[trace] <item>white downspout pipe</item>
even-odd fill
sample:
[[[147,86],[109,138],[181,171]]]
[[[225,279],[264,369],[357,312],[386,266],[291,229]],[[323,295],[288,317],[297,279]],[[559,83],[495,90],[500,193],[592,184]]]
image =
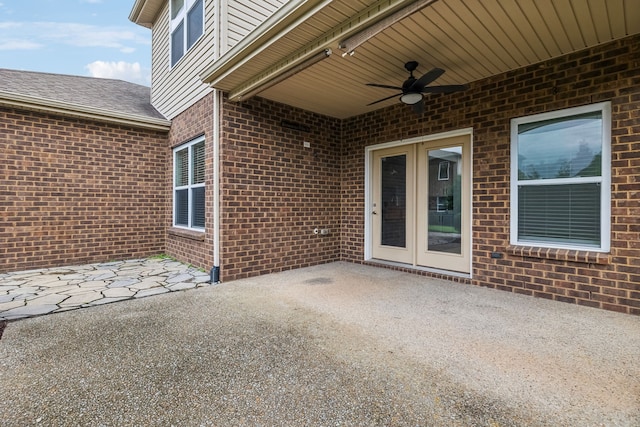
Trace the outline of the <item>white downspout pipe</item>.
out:
[[[222,93],[215,89],[213,89],[213,138],[212,144],[213,146],[213,266],[210,273],[210,279],[211,283],[220,283],[220,253],[221,249],[220,238],[220,166],[220,134],[221,128],[220,124],[222,107]],[[215,9],[215,28],[214,57],[216,60],[220,57],[222,49],[220,47],[223,42],[226,43],[223,39],[224,32],[222,29],[224,11],[222,9],[222,0],[216,0],[214,5]]]
[[[220,192],[220,160],[219,155],[220,131],[221,93],[214,89],[213,96],[213,259],[213,267],[211,273],[211,283],[216,283],[220,282]]]

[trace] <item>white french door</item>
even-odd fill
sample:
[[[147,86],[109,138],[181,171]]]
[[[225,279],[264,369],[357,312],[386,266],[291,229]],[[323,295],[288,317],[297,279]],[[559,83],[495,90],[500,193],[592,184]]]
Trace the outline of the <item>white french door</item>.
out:
[[[456,136],[373,151],[371,158],[371,199],[370,213],[371,252],[372,258],[438,269],[469,273],[471,266],[471,147],[470,134]]]
[[[373,202],[371,210],[371,222],[375,231],[373,237],[374,258],[382,259],[404,263],[413,263],[414,241],[412,234],[412,230],[414,207],[414,163],[415,159],[414,146],[407,146],[375,151],[373,155]]]

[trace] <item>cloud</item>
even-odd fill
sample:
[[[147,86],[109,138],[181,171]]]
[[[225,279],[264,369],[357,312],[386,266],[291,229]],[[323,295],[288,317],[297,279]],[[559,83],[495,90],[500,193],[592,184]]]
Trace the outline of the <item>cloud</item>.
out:
[[[150,85],[150,75],[148,71],[143,69],[138,62],[131,63],[123,61],[114,62],[112,61],[95,61],[85,66],[85,68],[89,70],[89,75],[93,77],[125,80],[135,83],[146,85]]]
[[[33,24],[37,29],[43,39],[56,42],[79,47],[98,47],[113,48],[121,50],[126,49],[134,49],[131,44],[149,45],[149,39],[137,32],[119,27],[100,27],[92,25],[72,23],[61,23],[41,22]]]
[[[22,24],[17,22],[0,22],[0,30],[10,30],[18,28],[22,26]]]
[[[25,49],[33,49],[35,45],[42,47],[53,44],[59,44],[77,47],[96,47],[116,49],[123,53],[131,53],[136,51],[136,46],[142,46],[149,47],[151,38],[146,34],[145,30],[135,31],[128,28],[116,26],[100,26],[76,23],[40,22],[0,22],[0,40],[11,40],[18,32],[22,41],[27,42],[23,44]]]
[[[0,50],[33,50],[38,49],[43,47],[43,45],[38,43],[33,42],[28,40],[5,40],[0,42]]]

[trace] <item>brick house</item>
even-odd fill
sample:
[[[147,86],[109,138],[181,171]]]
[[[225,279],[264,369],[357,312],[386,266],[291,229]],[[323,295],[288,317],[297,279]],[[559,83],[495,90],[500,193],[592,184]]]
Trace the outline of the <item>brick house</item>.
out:
[[[167,160],[166,143],[170,122],[150,105],[150,88],[121,81],[0,69],[0,272],[148,256],[164,251],[166,228],[162,226],[166,213],[166,195],[158,191],[164,183],[164,168]]]
[[[172,123],[167,134],[155,129],[161,168],[149,184],[158,204],[152,229],[136,230],[135,239],[161,236],[158,248],[177,258],[208,269],[223,281],[340,260],[396,269],[565,302],[640,315],[640,179],[640,10],[623,1],[598,2],[468,1],[353,1],[135,0],[129,19],[152,30],[152,105]]]

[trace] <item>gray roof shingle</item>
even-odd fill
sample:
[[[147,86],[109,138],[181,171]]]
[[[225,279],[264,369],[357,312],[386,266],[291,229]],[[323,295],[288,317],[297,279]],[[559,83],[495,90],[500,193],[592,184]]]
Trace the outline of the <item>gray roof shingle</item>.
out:
[[[69,103],[84,107],[96,108],[108,112],[130,114],[155,119],[165,119],[151,104],[149,87],[119,80],[45,73],[38,72],[4,69],[0,69],[0,91],[8,92],[20,95],[34,97],[46,100]]]

